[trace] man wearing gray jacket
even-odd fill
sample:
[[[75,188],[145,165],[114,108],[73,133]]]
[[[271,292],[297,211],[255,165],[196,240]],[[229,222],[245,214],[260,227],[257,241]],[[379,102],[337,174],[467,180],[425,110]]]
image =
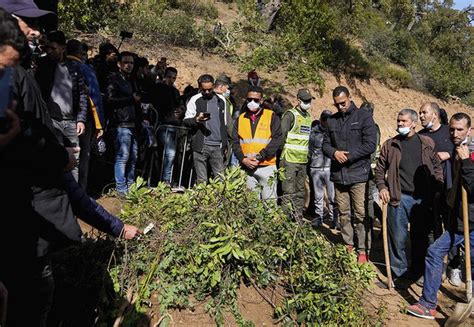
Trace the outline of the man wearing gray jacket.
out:
[[[314,210],[315,217],[312,222],[312,224],[315,228],[322,226],[324,215],[324,186],[326,189],[328,200],[328,220],[333,228],[336,226],[337,218],[337,212],[335,209],[335,194],[334,185],[330,178],[331,158],[324,155],[322,150],[322,146],[324,135],[327,125],[327,120],[333,113],[329,110],[324,110],[320,116],[320,121],[313,124],[311,131],[309,143],[309,171],[313,185],[314,193]]]

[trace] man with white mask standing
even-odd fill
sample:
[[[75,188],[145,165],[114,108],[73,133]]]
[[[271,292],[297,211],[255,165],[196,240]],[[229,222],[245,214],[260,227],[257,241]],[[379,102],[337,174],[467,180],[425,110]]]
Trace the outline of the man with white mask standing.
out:
[[[247,94],[246,105],[247,110],[243,113],[235,120],[233,132],[233,142],[232,147],[236,157],[248,175],[247,180],[247,185],[249,189],[255,190],[257,186],[261,186],[260,197],[263,200],[276,198],[277,186],[276,181],[270,184],[270,178],[275,175],[276,167],[276,154],[280,146],[281,138],[280,119],[273,111],[262,108],[263,96],[263,90],[258,86],[251,86]]]
[[[283,148],[281,158],[280,167],[285,168],[285,179],[282,183],[282,189],[284,197],[284,203],[292,203],[293,210],[298,215],[302,215],[304,204],[304,189],[307,172],[306,166],[308,162],[309,136],[310,138],[312,120],[311,115],[311,103],[314,98],[308,89],[300,89],[297,94],[298,105],[295,107],[286,111],[283,115],[282,120]]]
[[[434,143],[431,138],[417,134],[415,130],[418,119],[416,111],[409,109],[404,109],[399,112],[397,120],[397,127],[398,135],[388,140],[383,144],[380,156],[375,169],[375,182],[378,189],[381,201],[388,204],[388,218],[387,223],[389,238],[391,268],[397,278],[403,277],[412,280],[418,279],[424,273],[424,260],[429,243],[428,238],[433,221],[432,216],[426,214],[430,207],[435,192],[442,187],[443,177],[440,160],[434,148]],[[410,234],[411,242],[412,275],[407,275],[409,267],[406,250],[407,242]],[[407,228],[410,222],[410,233]]]

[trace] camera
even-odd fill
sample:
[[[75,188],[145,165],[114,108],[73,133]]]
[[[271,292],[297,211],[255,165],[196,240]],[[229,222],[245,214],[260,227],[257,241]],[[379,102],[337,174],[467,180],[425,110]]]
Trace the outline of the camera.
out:
[[[132,38],[133,36],[133,32],[123,31],[120,32],[120,37],[125,38],[123,39],[128,38]]]

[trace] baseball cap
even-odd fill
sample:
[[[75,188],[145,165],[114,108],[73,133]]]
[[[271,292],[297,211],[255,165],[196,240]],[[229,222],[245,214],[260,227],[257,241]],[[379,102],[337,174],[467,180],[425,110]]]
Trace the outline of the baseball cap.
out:
[[[39,9],[35,3],[31,0],[0,0],[0,6],[9,13],[17,16],[29,18],[37,18],[49,14],[54,14],[53,12],[45,10]]]
[[[297,98],[304,101],[309,101],[313,99],[315,99],[311,94],[309,90],[307,89],[300,89],[297,94]]]

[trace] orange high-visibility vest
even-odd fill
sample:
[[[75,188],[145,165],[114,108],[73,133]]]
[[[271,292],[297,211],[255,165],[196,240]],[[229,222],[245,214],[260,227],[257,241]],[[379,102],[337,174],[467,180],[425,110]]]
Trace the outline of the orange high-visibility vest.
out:
[[[269,144],[272,138],[271,130],[272,110],[263,109],[263,112],[257,124],[254,135],[252,136],[251,120],[245,116],[245,112],[239,116],[238,134],[240,138],[240,143],[243,154],[249,158],[253,158],[263,149]],[[259,164],[261,166],[276,165],[276,156],[269,159],[264,161]]]

